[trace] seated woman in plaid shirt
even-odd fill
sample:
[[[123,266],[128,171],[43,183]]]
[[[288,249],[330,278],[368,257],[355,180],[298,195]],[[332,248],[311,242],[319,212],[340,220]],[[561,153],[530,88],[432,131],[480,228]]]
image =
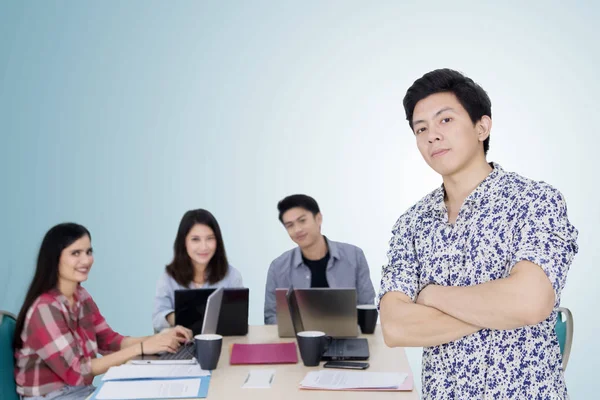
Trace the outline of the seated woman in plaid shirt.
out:
[[[92,384],[94,376],[105,373],[110,367],[120,365],[137,356],[162,352],[175,352],[181,343],[191,339],[192,335],[188,329],[178,326],[149,337],[125,337],[113,331],[100,313],[90,294],[79,284],[87,280],[93,261],[90,232],[84,227],[70,222],[55,226],[47,232],[41,245],[35,274],[18,317],[14,342],[16,364],[15,373],[18,393],[29,400],[33,398],[72,399],[85,398],[95,390]],[[98,351],[105,356],[97,358]]]

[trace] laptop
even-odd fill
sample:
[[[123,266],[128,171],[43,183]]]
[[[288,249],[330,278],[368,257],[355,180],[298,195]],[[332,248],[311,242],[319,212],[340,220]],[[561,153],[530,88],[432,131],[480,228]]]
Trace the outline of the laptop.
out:
[[[306,289],[295,289],[302,312],[303,325],[306,330],[314,330],[326,332],[330,336],[341,338],[346,337],[357,337],[360,333],[357,321],[357,297],[355,288],[308,288]],[[288,289],[276,289],[276,312],[279,337],[295,337],[294,329],[286,296]]]
[[[224,289],[222,288],[218,288],[211,294],[209,296],[206,303],[206,307],[203,319],[202,321],[201,334],[216,334],[222,304]],[[193,340],[179,347],[176,353],[165,353],[160,356],[158,360],[189,360],[195,357],[195,344]]]
[[[295,337],[295,333],[290,313],[290,309],[288,304],[287,295],[288,289],[278,288],[275,293],[276,295],[276,315],[278,331],[278,336],[282,338]]]
[[[223,293],[224,292],[223,288],[218,288],[210,295],[207,300],[205,312],[201,329],[201,334],[213,334],[217,333],[217,330],[220,313],[222,307]]]
[[[245,336],[248,332],[249,288],[224,288],[223,295],[216,331],[216,333],[225,336]],[[216,289],[212,288],[210,289],[187,289],[175,291],[175,318],[176,324],[181,325],[192,330],[193,334],[196,335],[202,331],[206,306],[208,298]]]
[[[322,359],[327,361],[334,360],[368,360],[370,355],[368,343],[367,339],[361,338],[334,338],[330,341],[329,345],[323,354]],[[296,334],[301,331],[314,329],[307,329],[303,323],[304,319],[303,315],[304,311],[303,305],[300,301],[299,291],[303,289],[294,290],[291,286],[286,295],[288,302],[293,328]],[[330,337],[329,332],[325,331]],[[352,304],[356,308],[355,303]],[[356,316],[354,322],[356,323]]]

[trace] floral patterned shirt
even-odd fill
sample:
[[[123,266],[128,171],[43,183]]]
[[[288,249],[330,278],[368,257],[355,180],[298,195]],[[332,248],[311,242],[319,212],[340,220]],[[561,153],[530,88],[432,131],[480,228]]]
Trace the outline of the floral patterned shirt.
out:
[[[573,256],[577,253],[577,231],[568,221],[566,204],[560,192],[544,182],[537,182],[503,170],[498,164],[492,163],[493,171],[464,201],[455,224],[449,225],[443,186],[432,192],[408,210],[395,224],[388,254],[389,264],[383,268],[379,300],[388,291],[398,291],[407,295],[414,301],[422,289],[429,284],[452,286],[469,286],[507,277],[514,265],[525,259],[540,266],[550,280],[556,295],[554,310],[546,320],[536,325],[510,330],[485,329],[452,342],[423,349],[422,390],[424,399],[563,399],[567,396],[558,341],[554,329],[560,297]]]

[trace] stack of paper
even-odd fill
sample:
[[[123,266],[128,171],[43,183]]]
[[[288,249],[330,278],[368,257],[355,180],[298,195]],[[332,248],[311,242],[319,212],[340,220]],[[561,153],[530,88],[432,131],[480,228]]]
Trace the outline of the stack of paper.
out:
[[[391,391],[412,390],[412,379],[407,379],[409,374],[403,373],[389,373],[346,371],[332,371],[323,370],[309,372],[300,384],[300,389],[323,390],[355,390],[378,391]]]
[[[210,372],[200,368],[199,364],[184,365],[177,364],[171,365],[135,365],[127,364],[110,368],[103,377],[101,381],[127,380],[134,379],[154,379],[177,378],[192,378],[210,375]]]
[[[203,398],[207,396],[210,375],[208,371],[201,370],[198,364],[190,365],[134,365],[128,364],[109,369],[102,379],[102,383],[92,395],[91,400],[108,400],[151,399],[161,398],[166,399]]]
[[[206,385],[206,390],[204,390],[204,378],[190,378],[187,379],[147,380],[105,381],[95,392],[91,399],[104,400],[154,399],[176,399],[205,398],[207,394],[208,382]]]

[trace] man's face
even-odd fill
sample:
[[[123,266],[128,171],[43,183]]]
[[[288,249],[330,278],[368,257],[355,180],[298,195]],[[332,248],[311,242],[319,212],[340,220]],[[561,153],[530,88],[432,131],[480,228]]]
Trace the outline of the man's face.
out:
[[[461,171],[477,161],[480,156],[484,158],[482,142],[488,137],[491,126],[491,119],[485,116],[474,125],[471,120],[469,115],[452,92],[443,92],[431,95],[423,99],[416,104],[413,114],[413,127],[419,151],[428,165],[442,176],[450,176]]]
[[[297,207],[287,210],[282,216],[282,221],[291,239],[301,248],[305,248],[310,246],[315,243],[321,236],[320,229],[321,231],[322,215],[318,212],[315,216],[309,211],[303,208]]]

